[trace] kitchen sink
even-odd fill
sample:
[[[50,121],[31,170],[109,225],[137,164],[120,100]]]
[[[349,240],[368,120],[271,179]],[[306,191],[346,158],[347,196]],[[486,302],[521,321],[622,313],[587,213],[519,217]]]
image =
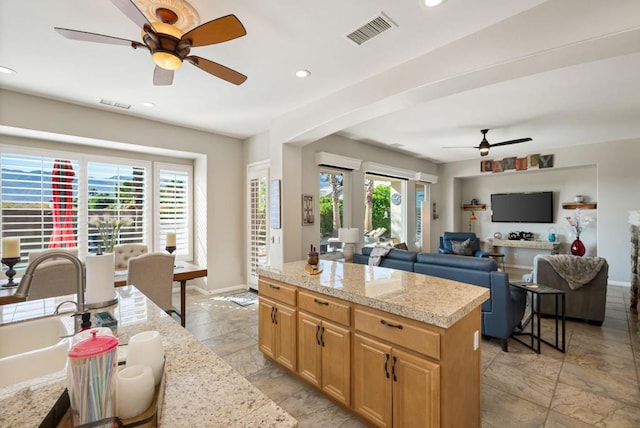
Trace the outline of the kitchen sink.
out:
[[[73,321],[68,315],[63,316],[47,317],[8,324],[0,327],[0,388],[48,374],[64,369],[67,361],[67,354],[72,342],[72,337],[65,337],[73,334]]]

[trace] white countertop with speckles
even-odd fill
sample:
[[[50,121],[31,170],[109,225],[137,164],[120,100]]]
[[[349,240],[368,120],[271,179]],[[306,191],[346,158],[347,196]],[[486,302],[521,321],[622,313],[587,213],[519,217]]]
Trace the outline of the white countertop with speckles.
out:
[[[450,327],[490,297],[490,289],[431,276],[381,267],[324,260],[320,260],[322,272],[314,276],[305,271],[306,261],[297,261],[263,268],[258,270],[259,275],[324,294],[444,328]]]
[[[237,427],[297,427],[297,421],[249,382],[223,360],[133,287],[121,287],[116,290],[120,296],[118,304],[98,311],[109,310],[118,320],[118,338],[121,344],[127,343],[130,337],[139,332],[150,330],[159,331],[163,339],[166,359],[165,368],[166,386],[159,427],[201,427],[214,426]],[[66,370],[0,389],[0,427],[37,427],[66,387]],[[0,329],[3,323],[52,314],[58,302],[75,298],[75,295],[0,306]]]

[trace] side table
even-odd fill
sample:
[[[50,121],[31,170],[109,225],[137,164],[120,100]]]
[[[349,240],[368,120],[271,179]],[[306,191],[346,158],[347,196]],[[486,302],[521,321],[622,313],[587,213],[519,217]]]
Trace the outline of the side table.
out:
[[[529,333],[523,332],[512,334],[513,339],[540,354],[541,352],[541,342],[543,342],[551,347],[564,353],[565,351],[566,334],[565,311],[565,291],[556,289],[546,285],[523,282],[510,283],[513,286],[525,290],[530,294],[532,303],[531,327]],[[545,296],[553,296],[555,299],[555,345],[541,337],[540,306],[540,299]],[[530,336],[531,339],[530,344],[520,340],[519,336]],[[561,346],[559,339],[559,326],[562,331]],[[562,301],[559,307],[559,297]]]
[[[502,272],[505,272],[504,254],[503,253],[499,253],[493,252],[495,253],[489,253],[488,256],[489,257],[495,260]]]

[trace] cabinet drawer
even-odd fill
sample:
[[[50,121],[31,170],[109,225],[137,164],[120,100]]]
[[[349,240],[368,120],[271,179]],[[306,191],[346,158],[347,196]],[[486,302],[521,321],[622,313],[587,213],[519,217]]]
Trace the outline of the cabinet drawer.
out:
[[[420,353],[432,358],[440,360],[440,334],[428,330],[408,323],[407,320],[397,316],[388,314],[380,314],[357,308],[355,311],[354,319],[355,329],[392,343]]]
[[[312,313],[321,317],[341,324],[346,326],[350,326],[350,306],[348,303],[341,300],[315,293],[303,290],[299,291],[298,302],[299,309]]]
[[[292,306],[296,306],[296,287],[279,282],[279,281],[263,279],[261,278],[258,283],[259,295],[271,298]]]

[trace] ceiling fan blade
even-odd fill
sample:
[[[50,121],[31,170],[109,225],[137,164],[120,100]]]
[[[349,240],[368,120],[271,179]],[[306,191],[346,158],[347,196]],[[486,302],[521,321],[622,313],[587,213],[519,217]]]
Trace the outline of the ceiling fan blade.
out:
[[[131,0],[111,0],[112,3],[131,20],[141,29],[147,24],[153,28],[151,23],[146,17]]]
[[[153,80],[153,84],[157,86],[167,86],[173,84],[174,71],[165,69],[156,65],[154,71]]]
[[[238,72],[215,62],[196,56],[190,56],[185,58],[197,67],[215,76],[234,84],[239,85],[243,83],[247,80],[248,77]]]
[[[490,144],[490,147],[502,146],[507,145],[521,143],[525,142],[532,141],[532,138],[521,138],[523,139],[518,139],[501,142],[500,143]]]
[[[208,22],[196,27],[183,35],[181,39],[190,39],[192,47],[209,45],[228,41],[246,35],[246,30],[236,16],[231,14]]]
[[[141,47],[148,48],[143,44],[135,41],[93,33],[69,29],[54,27],[57,32],[66,38],[75,40],[109,44],[130,46],[134,48]]]

